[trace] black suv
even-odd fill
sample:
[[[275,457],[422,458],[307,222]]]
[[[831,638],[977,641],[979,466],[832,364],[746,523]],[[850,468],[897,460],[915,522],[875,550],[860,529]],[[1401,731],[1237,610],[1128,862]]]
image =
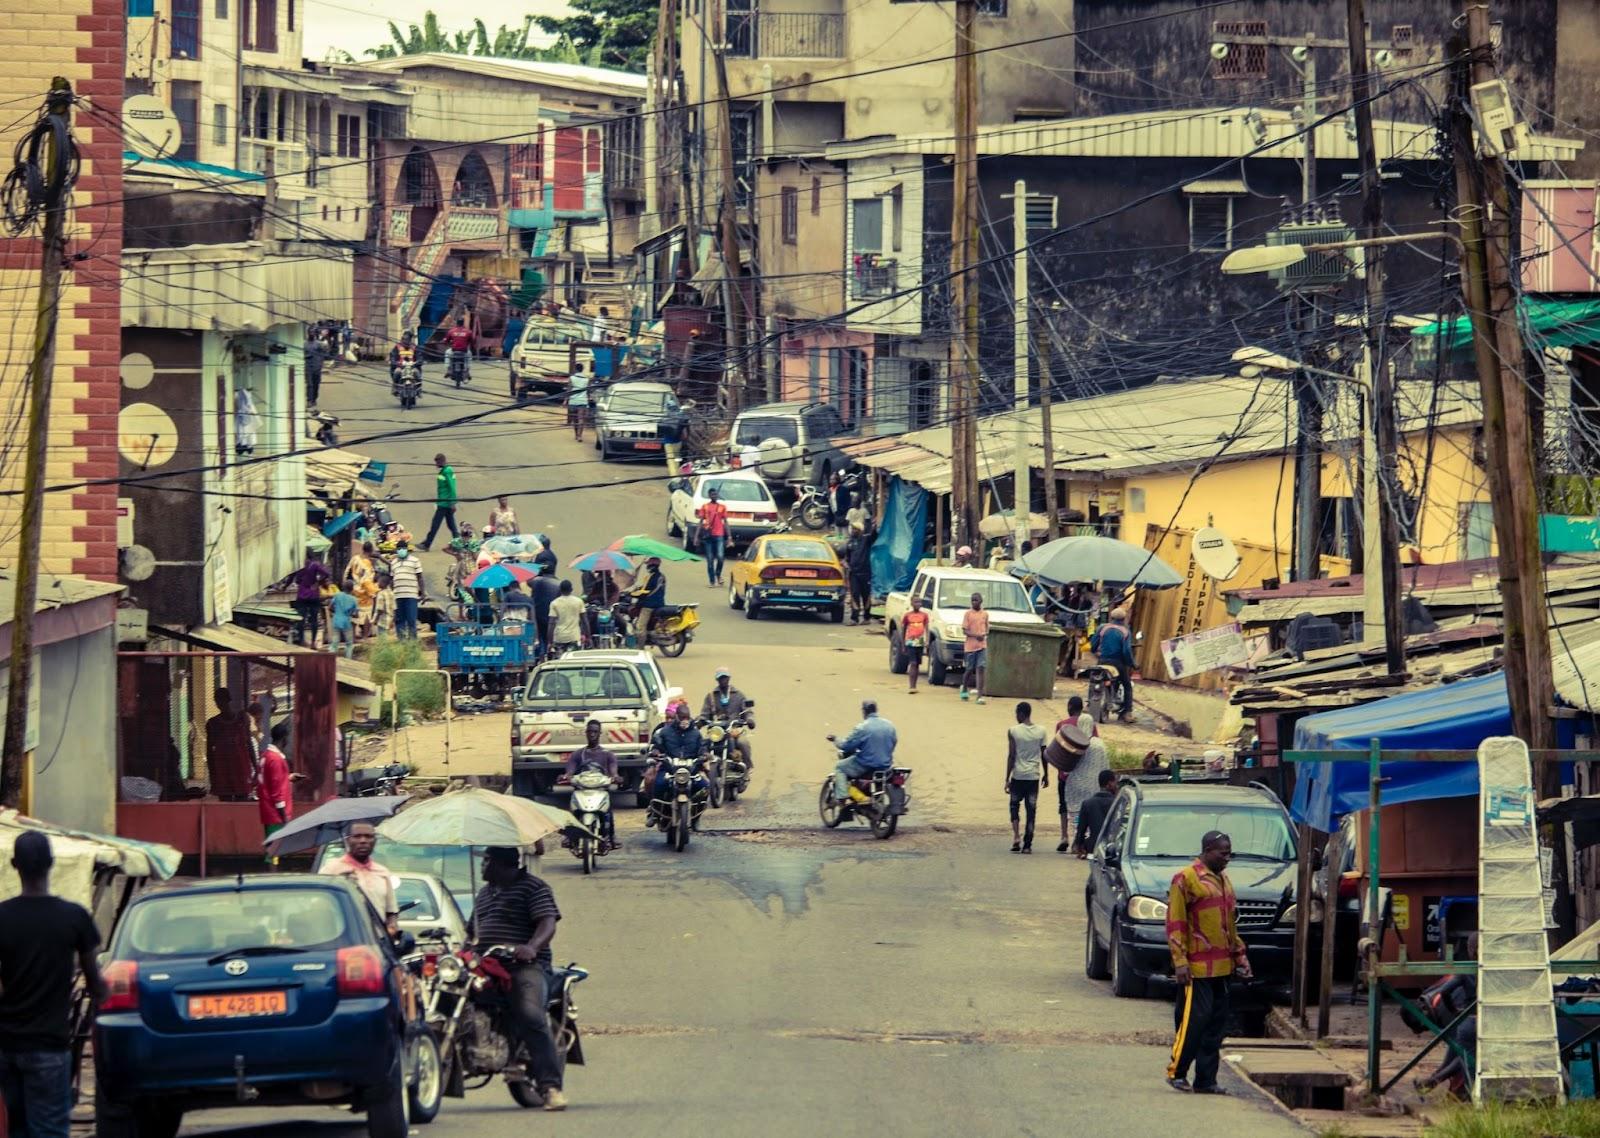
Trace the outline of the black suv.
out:
[[[1295,914],[1293,902],[1297,852],[1291,819],[1278,798],[1264,787],[1168,783],[1138,784],[1125,781],[1107,817],[1091,856],[1087,893],[1086,974],[1092,979],[1110,979],[1115,996],[1143,997],[1153,981],[1169,983],[1172,968],[1165,926],[1169,886],[1174,875],[1198,858],[1201,836],[1212,830],[1225,831],[1231,838],[1234,856],[1227,873],[1237,895],[1237,928],[1247,947],[1258,990],[1264,995],[1288,984],[1292,968]]]

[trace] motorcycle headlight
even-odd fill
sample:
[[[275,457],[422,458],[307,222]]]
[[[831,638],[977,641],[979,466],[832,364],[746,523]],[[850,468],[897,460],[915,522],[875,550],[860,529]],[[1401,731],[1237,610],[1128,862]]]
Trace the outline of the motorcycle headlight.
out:
[[[436,963],[436,975],[441,982],[448,984],[454,984],[460,981],[465,972],[465,967],[458,957],[449,954],[440,956]]]
[[[1165,922],[1169,908],[1165,901],[1150,897],[1137,895],[1130,898],[1127,909],[1129,920],[1142,923]]]
[[[674,782],[680,785],[686,785],[690,780],[690,775],[687,770],[681,769],[674,773]]]
[[[707,736],[710,742],[720,742],[725,736],[725,730],[719,725],[714,725],[707,729]]]

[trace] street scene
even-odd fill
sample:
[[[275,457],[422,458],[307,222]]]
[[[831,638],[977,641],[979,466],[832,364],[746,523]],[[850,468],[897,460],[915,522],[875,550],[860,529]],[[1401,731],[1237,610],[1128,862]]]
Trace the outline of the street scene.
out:
[[[1020,4],[1006,0],[538,0],[528,12],[429,9],[426,0],[17,0],[0,25],[5,179],[0,208],[0,990],[0,1138],[395,1138],[526,1133],[986,1134],[1224,1132],[1247,1138],[1582,1138],[1600,1131],[1600,702],[1600,168],[1593,69],[1600,28],[1590,0]]]

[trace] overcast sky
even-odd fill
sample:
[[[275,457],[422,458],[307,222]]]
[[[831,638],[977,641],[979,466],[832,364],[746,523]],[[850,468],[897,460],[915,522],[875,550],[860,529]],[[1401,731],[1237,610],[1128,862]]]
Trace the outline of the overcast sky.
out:
[[[481,18],[492,34],[501,24],[519,26],[525,14],[558,15],[567,11],[565,0],[515,0],[508,4],[452,4],[439,0],[307,0],[304,39],[304,55],[309,59],[322,60],[331,48],[341,48],[362,60],[364,50],[389,41],[387,24],[391,19],[404,31],[409,23],[420,23],[430,8],[439,14],[442,26],[448,31],[471,27],[473,18]]]

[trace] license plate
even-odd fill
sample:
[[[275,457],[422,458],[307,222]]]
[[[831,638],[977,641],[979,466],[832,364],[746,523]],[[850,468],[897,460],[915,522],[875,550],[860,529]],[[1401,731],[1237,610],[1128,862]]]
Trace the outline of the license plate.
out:
[[[748,521],[752,519],[752,515],[748,513],[730,513],[727,520],[734,521]]]
[[[189,1017],[193,1019],[234,1018],[282,1015],[287,1013],[287,993],[283,991],[263,991],[256,992],[190,996],[188,1002]]]
[[[645,450],[658,450],[662,449],[663,444],[658,441],[650,441],[642,440],[635,443],[636,449]]]
[[[818,570],[802,569],[790,569],[784,574],[789,577],[800,578],[815,578],[819,576]]]

